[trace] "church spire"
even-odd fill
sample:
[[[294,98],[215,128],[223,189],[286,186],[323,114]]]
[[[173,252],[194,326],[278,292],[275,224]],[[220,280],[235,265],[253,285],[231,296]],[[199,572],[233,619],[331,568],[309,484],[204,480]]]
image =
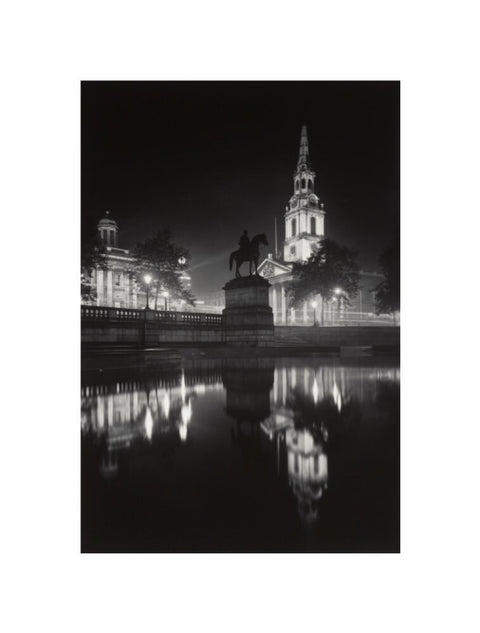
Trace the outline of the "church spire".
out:
[[[297,166],[297,170],[305,170],[310,168],[309,160],[309,152],[308,145],[307,128],[304,124],[301,129],[301,136],[300,143],[299,156]]]

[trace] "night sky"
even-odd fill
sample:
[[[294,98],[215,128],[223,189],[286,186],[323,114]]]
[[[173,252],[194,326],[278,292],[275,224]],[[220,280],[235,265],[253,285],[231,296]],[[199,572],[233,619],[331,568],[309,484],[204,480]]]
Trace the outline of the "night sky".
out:
[[[399,230],[399,82],[82,82],[82,224],[97,223],[107,209],[119,225],[119,247],[130,248],[167,223],[172,227],[177,242],[191,250],[192,292],[216,291],[232,276],[228,269],[228,254],[237,248],[238,238],[245,227],[251,236],[265,231],[271,245],[262,254],[274,251],[274,220],[277,216],[279,242],[284,239],[284,209],[293,191],[293,173],[297,162],[301,125],[307,125],[312,168],[317,174],[315,191],[326,207],[325,235],[358,251],[361,268],[378,271],[377,257]]]

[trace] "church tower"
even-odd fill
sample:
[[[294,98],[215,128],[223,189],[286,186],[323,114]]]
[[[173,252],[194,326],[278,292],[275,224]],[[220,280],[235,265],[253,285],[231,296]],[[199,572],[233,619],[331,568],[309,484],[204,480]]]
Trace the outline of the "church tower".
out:
[[[294,192],[290,199],[289,204],[286,208],[285,225],[284,262],[291,262],[306,261],[312,253],[312,248],[324,234],[324,220],[325,212],[323,208],[323,203],[319,205],[319,197],[314,193],[315,173],[310,166],[307,130],[306,126],[302,126],[301,133],[299,156],[296,169],[293,176],[294,186]]]

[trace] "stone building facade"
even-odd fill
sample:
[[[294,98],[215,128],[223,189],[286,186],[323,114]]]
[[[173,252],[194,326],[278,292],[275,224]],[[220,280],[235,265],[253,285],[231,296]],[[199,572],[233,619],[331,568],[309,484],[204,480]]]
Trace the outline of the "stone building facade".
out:
[[[118,247],[118,226],[107,210],[105,217],[100,220],[97,227],[99,238],[105,250],[106,268],[96,267],[92,272],[92,287],[96,296],[96,305],[101,306],[125,308],[136,308],[140,306],[134,268],[134,260],[129,250]]]
[[[91,274],[91,281],[92,295],[96,299],[89,302],[99,306],[123,308],[144,308],[146,304],[146,293],[142,285],[137,282],[134,258],[128,249],[120,248],[118,244],[118,224],[107,212],[97,225],[98,237],[104,249],[106,263],[106,267],[96,267]],[[170,300],[165,301],[162,294],[159,310],[166,306],[169,310],[186,309],[184,305],[180,306]],[[181,283],[189,289],[191,283],[191,279],[187,272],[181,272]],[[151,289],[149,305],[153,307],[154,288]]]

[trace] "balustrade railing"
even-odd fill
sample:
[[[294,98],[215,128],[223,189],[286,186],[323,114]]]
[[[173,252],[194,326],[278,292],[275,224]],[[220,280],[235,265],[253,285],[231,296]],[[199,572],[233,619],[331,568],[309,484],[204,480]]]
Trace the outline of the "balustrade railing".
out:
[[[222,325],[222,314],[168,311],[121,308],[117,308],[94,306],[89,306],[81,305],[81,318],[87,320],[99,320],[146,321],[151,320],[162,323],[185,325]]]

